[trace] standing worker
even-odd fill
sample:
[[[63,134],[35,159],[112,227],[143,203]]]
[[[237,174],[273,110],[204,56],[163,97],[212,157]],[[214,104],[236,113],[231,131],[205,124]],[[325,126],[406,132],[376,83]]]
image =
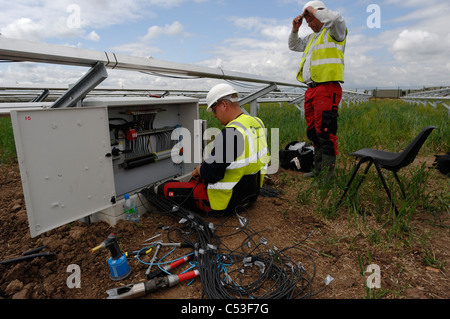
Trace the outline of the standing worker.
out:
[[[223,83],[215,86],[208,92],[206,99],[208,112],[213,112],[214,116],[225,126],[215,138],[213,148],[209,157],[192,171],[192,180],[187,183],[171,183],[166,185],[164,191],[166,196],[171,193],[176,195],[178,187],[185,190],[192,187],[192,191],[189,195],[195,202],[195,207],[204,212],[235,212],[236,207],[254,202],[258,196],[269,160],[269,155],[265,128],[263,122],[258,118],[243,113],[238,100],[238,93],[231,85]],[[185,203],[185,197],[181,197],[177,200]]]
[[[334,168],[338,152],[337,147],[337,126],[338,108],[342,95],[342,89],[340,83],[344,83],[344,55],[347,33],[345,21],[340,14],[327,9],[323,1],[310,1],[303,7],[303,13],[294,19],[288,43],[291,50],[303,53],[297,75],[297,79],[308,86],[305,96],[304,106],[308,139],[312,141],[315,149],[314,160],[314,171],[306,176],[316,176],[322,171],[326,171],[325,180],[332,180],[334,176]],[[302,24],[304,18],[314,33],[302,38],[298,36],[299,29]]]

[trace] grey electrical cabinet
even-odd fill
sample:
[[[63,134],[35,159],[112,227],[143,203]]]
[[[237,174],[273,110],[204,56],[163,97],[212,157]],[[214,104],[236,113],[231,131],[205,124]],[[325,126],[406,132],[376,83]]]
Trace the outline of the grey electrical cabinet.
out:
[[[31,236],[34,237],[47,231],[85,217],[90,216],[91,221],[103,220],[113,225],[123,217],[123,194],[128,193],[133,197],[141,189],[168,179],[187,179],[190,173],[201,160],[203,149],[203,138],[204,123],[198,119],[198,99],[185,97],[143,98],[93,98],[85,99],[80,107],[13,110],[11,116],[23,189],[27,210]]]

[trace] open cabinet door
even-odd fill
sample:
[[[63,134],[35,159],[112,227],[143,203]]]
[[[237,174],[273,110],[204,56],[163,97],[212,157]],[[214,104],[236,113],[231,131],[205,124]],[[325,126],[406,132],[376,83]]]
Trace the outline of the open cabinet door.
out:
[[[111,206],[115,191],[112,163],[107,108],[103,107],[93,107],[91,108],[72,108],[11,111],[11,116],[22,182],[28,217],[31,236],[35,237],[40,234],[97,212]]]

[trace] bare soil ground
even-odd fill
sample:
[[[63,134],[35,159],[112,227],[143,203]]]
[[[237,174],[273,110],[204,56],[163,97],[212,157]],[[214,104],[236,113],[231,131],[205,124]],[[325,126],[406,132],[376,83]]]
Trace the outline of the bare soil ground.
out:
[[[300,173],[281,169],[276,175],[271,176],[269,186],[281,192],[282,198],[262,197],[245,214],[250,226],[261,233],[268,241],[268,245],[281,249],[302,242],[302,248],[312,256],[315,264],[314,291],[323,288],[325,279],[329,274],[334,279],[328,287],[312,298],[319,299],[362,299],[368,297],[364,272],[370,261],[380,266],[381,287],[379,296],[391,299],[448,299],[450,295],[450,282],[447,269],[450,264],[450,221],[447,211],[437,217],[421,212],[414,215],[415,233],[427,236],[426,243],[435,258],[445,265],[441,270],[426,264],[424,260],[425,247],[417,240],[409,244],[397,243],[391,245],[374,243],[368,240],[363,226],[350,220],[345,208],[333,219],[323,217],[315,211],[316,203],[301,206],[296,199],[298,186],[310,182]],[[167,241],[168,231],[163,230],[161,226],[178,226],[178,220],[149,212],[143,215],[139,224],[122,221],[112,228],[105,222],[87,224],[77,221],[33,238],[29,235],[27,215],[18,165],[0,165],[0,260],[6,260],[19,256],[24,252],[37,247],[47,246],[43,251],[55,252],[56,256],[36,258],[30,261],[20,262],[0,266],[0,299],[103,299],[107,297],[106,290],[145,279],[144,272],[148,266],[141,263],[135,258],[129,258],[129,264],[132,271],[130,276],[120,282],[110,281],[107,261],[109,253],[106,249],[93,254],[89,250],[105,240],[110,233],[116,234],[122,251],[130,251],[142,248],[143,241],[161,232],[161,239]],[[159,291],[145,297],[151,299],[201,299],[201,281],[197,279],[189,285],[183,283],[176,287]],[[79,265],[81,272],[81,288],[69,288],[67,282],[71,273],[66,270],[72,264]],[[223,217],[207,217],[216,225],[239,225],[236,216]],[[294,261],[303,263],[309,274],[314,274],[313,266],[303,254],[298,254],[294,251],[292,257]],[[234,239],[230,236],[223,239],[230,245],[241,243],[242,239]],[[295,183],[286,183],[286,176],[295,175]],[[439,172],[434,171],[433,179],[446,179]],[[187,250],[177,249],[178,254],[187,254]],[[369,217],[366,226],[376,222]],[[150,257],[142,257],[147,263]],[[313,232],[307,241],[303,240]],[[432,161],[431,157],[424,160]]]

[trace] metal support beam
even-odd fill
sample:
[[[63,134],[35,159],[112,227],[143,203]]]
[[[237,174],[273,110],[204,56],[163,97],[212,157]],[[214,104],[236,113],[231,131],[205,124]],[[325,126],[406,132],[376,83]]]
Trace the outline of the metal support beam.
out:
[[[294,104],[295,105],[300,103],[304,103],[304,99],[305,99],[304,95],[301,96],[293,100],[289,103],[290,105]]]
[[[304,110],[304,106],[299,106],[298,104],[294,104],[296,108],[300,111],[302,117],[304,117],[304,112],[305,114]]]
[[[448,111],[450,116],[450,108],[447,104],[443,103],[442,104]]]
[[[271,83],[271,84],[259,90],[248,95],[244,98],[239,101],[240,106],[250,103],[251,105],[250,115],[255,116],[257,115],[257,99],[277,89],[277,84],[275,83]]]
[[[133,71],[139,71],[156,76],[163,76],[169,74],[178,75],[195,78],[205,78],[269,84],[266,89],[270,92],[277,85],[304,89],[308,87],[305,84],[295,81],[277,79],[238,72],[228,71],[218,68],[211,68],[194,65],[168,62],[154,59],[123,55],[113,53],[104,51],[98,51],[41,43],[12,39],[0,37],[0,60],[15,61],[23,61],[88,67],[92,67],[99,63],[104,65],[105,68]],[[366,101],[371,97],[367,94],[343,90],[346,95],[361,97],[361,101]],[[258,106],[257,102],[253,102],[251,108],[251,112],[255,114]],[[69,100],[74,97],[69,94]],[[96,84],[93,80],[90,84]],[[57,103],[55,107],[61,107]],[[292,105],[298,102],[291,102]],[[146,87],[144,91],[149,91]],[[251,99],[246,103],[251,103]],[[72,89],[77,91],[79,88]],[[351,102],[347,101],[348,106]]]
[[[100,62],[96,62],[98,63],[93,67],[76,83],[68,89],[68,91],[55,101],[51,108],[58,108],[75,107],[77,103],[81,101],[89,92],[103,81],[108,77],[104,64]]]
[[[110,52],[90,50],[56,45],[19,40],[0,37],[0,59],[12,61],[23,61],[92,67],[98,62],[103,63],[107,68],[134,71],[139,71],[148,72],[157,76],[163,74],[172,74],[192,77],[209,78],[240,81],[258,83],[275,83],[283,86],[302,87],[307,87],[298,81],[280,80],[245,73],[229,71],[217,68],[211,68],[187,64],[176,63],[158,60],[151,58],[146,58],[116,54]]]
[[[42,102],[48,97],[49,93],[49,89],[46,88],[41,94],[37,96],[33,99],[32,100],[31,102]]]
[[[300,112],[302,117],[304,117],[304,102],[305,98],[304,93],[303,95],[293,100],[288,103],[290,105],[294,105]],[[301,104],[301,106],[298,105]]]

